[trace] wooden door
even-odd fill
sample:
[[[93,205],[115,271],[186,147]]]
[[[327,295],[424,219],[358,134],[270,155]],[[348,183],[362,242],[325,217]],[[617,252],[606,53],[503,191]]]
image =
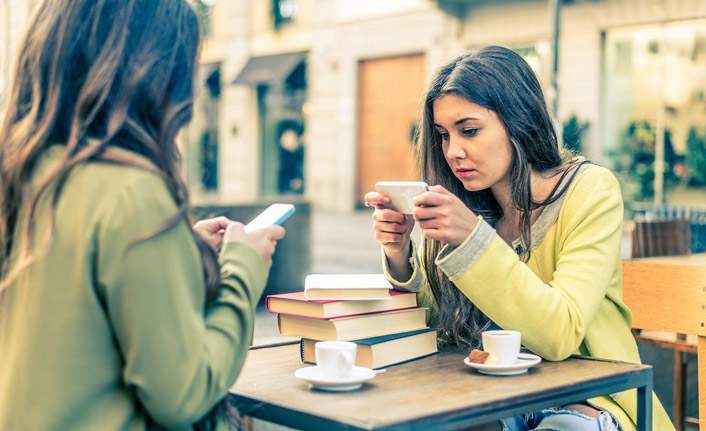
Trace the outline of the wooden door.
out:
[[[359,105],[357,203],[361,205],[367,192],[374,190],[374,184],[378,181],[409,181],[418,180],[412,154],[413,145],[412,137],[420,116],[421,97],[425,89],[424,62],[424,55],[408,56],[360,61],[359,66]]]

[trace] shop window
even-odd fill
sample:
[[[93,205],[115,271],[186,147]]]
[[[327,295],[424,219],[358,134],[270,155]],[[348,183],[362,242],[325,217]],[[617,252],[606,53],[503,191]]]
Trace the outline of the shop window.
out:
[[[705,204],[706,170],[706,64],[706,20],[692,20],[645,27],[635,27],[610,30],[604,34],[604,74],[601,136],[607,163],[624,179],[625,200],[683,204]]]

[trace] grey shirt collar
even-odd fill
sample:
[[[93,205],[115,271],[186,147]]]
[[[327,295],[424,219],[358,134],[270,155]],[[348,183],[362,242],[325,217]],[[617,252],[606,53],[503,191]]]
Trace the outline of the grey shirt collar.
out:
[[[560,212],[563,203],[568,193],[563,193],[558,199],[545,207],[535,222],[531,225],[531,241],[530,250],[534,248],[541,243],[549,229],[556,221]],[[569,185],[571,181],[575,179],[577,175],[587,167],[587,163],[580,164],[587,160],[581,156],[574,159],[578,167],[571,167],[559,184],[557,190],[562,190]],[[519,254],[523,251],[520,238],[513,240],[511,246]],[[578,169],[575,176],[572,171]]]

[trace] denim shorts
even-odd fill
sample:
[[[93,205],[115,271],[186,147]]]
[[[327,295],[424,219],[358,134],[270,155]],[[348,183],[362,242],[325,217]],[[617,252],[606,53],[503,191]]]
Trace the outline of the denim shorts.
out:
[[[551,408],[507,418],[500,421],[502,431],[527,431],[531,430],[554,431],[621,431],[621,427],[613,417],[607,412],[601,411],[598,417],[594,418],[575,411],[563,408]]]

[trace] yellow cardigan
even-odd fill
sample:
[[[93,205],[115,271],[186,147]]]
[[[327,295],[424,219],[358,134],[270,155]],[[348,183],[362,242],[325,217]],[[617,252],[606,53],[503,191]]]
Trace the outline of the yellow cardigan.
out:
[[[561,199],[546,207],[532,227],[531,257],[527,263],[522,263],[514,249],[519,245],[516,240],[511,247],[500,238],[488,223],[482,220],[472,234],[460,246],[443,248],[435,262],[461,291],[494,322],[504,329],[521,331],[524,346],[547,360],[558,361],[574,354],[636,363],[640,362],[637,346],[630,331],[632,315],[622,300],[621,280],[622,272],[620,245],[622,232],[623,206],[619,184],[610,170],[594,165],[584,165]],[[634,430],[637,409],[636,390],[590,400],[595,406],[611,413],[620,423],[624,431]],[[406,283],[389,278],[396,287],[418,292],[419,302],[436,312],[434,300],[423,277],[417,252],[413,250],[413,275]],[[674,430],[672,422],[655,396],[653,426],[658,431]],[[382,257],[385,269],[389,276],[386,258]]]
[[[181,221],[165,231],[135,245],[132,241],[174,216],[178,209],[162,178],[142,169],[91,162],[76,167],[66,182],[56,209],[53,237],[49,245],[43,242],[49,219],[48,199],[42,199],[37,213],[36,258],[2,294],[0,310],[0,430],[187,430],[226,395],[241,369],[251,341],[255,308],[265,287],[266,275],[264,263],[254,250],[241,243],[227,243],[221,251],[222,287],[216,300],[206,304],[202,262],[187,222]],[[38,184],[61,159],[63,147],[50,148],[35,172],[33,184]],[[13,252],[26,245],[26,237],[18,237]],[[131,153],[122,156],[142,160],[142,165],[150,163]],[[26,222],[26,204],[20,215],[20,223]]]

